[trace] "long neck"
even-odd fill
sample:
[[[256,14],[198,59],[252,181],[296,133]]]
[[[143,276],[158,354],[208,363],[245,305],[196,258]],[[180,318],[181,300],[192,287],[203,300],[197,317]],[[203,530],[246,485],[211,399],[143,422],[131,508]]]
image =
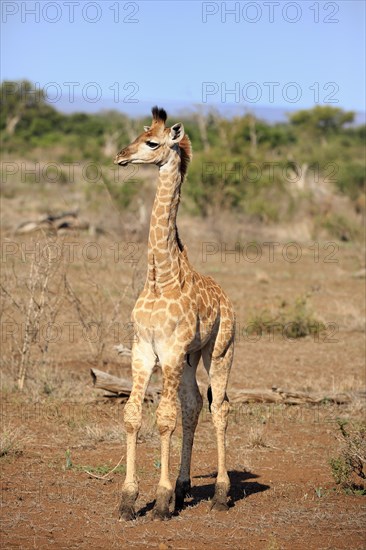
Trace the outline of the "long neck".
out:
[[[172,151],[167,163],[160,167],[159,174],[159,180],[151,217],[148,246],[148,281],[156,292],[179,281],[179,254],[182,249],[178,234],[176,222],[177,215],[180,199],[180,193],[182,178],[180,169],[181,161],[178,149]]]

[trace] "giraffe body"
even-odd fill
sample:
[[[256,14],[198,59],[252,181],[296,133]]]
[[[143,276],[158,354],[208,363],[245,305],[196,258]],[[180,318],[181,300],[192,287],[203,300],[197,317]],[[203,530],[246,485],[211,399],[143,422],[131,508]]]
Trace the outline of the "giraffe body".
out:
[[[211,410],[217,437],[218,455],[218,472],[212,508],[227,509],[227,497],[229,482],[225,462],[225,436],[229,410],[226,389],[233,356],[235,321],[232,305],[220,286],[211,278],[197,273],[189,262],[186,248],[181,244],[176,224],[176,217],[179,204],[181,186],[191,155],[190,143],[181,123],[165,128],[166,112],[154,107],[152,127],[145,127],[145,132],[117,155],[115,163],[125,165],[129,163],[156,163],[159,167],[159,181],[151,217],[148,248],[148,270],[145,285],[135,305],[132,314],[136,338],[132,348],[132,367],[133,387],[124,411],[124,418],[127,435],[127,465],[119,516],[127,520],[135,517],[134,504],[138,494],[138,484],[136,474],[136,444],[141,421],[143,399],[154,366],[159,362],[163,376],[163,390],[156,414],[161,440],[161,475],[158,487],[154,512],[155,517],[164,518],[169,516],[173,490],[169,475],[169,458],[170,440],[176,424],[176,403],[178,394],[181,403],[183,434],[181,466],[175,489],[175,508],[180,508],[190,487],[190,468],[193,439],[202,405],[202,399],[196,381],[196,368],[201,357],[210,378],[212,401]]]

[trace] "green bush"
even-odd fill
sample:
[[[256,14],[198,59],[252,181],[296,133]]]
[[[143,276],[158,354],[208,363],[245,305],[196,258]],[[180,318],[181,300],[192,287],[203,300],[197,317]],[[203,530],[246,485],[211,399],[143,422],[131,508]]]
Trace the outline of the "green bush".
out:
[[[335,238],[338,240],[346,242],[351,241],[360,237],[361,235],[361,228],[352,221],[342,215],[338,214],[330,213],[322,220],[321,224],[324,228],[328,230],[330,236]]]
[[[141,188],[143,183],[137,179],[130,179],[123,182],[122,184],[118,182],[117,183],[103,176],[103,181],[115,205],[119,211],[123,211],[129,207],[133,199]]]
[[[248,335],[268,333],[269,334],[282,333],[284,337],[292,340],[310,335],[318,336],[325,328],[324,324],[316,318],[310,309],[307,300],[307,296],[300,296],[291,304],[284,300],[280,304],[275,310],[270,311],[266,309],[256,313],[249,319],[248,328]]]

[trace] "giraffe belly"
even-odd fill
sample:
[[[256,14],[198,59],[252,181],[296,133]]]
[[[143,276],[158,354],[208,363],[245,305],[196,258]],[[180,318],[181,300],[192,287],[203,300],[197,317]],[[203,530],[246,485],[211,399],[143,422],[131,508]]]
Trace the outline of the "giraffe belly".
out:
[[[216,320],[211,320],[205,323],[201,322],[196,328],[195,334],[188,348],[187,353],[191,353],[199,350],[203,348],[208,342],[208,341],[216,336],[219,325],[219,318],[214,319]]]
[[[132,320],[134,324],[137,338],[146,342],[150,342],[154,349],[165,348],[170,346],[181,347],[187,354],[202,349],[212,337],[216,335],[220,320],[220,313],[218,305],[218,301],[208,307],[203,307],[202,301],[195,296],[183,295],[178,298],[173,299],[162,296],[157,299],[145,290],[140,297],[132,313]]]
[[[218,319],[210,323],[199,322],[196,320],[192,323],[187,319],[173,319],[160,316],[152,315],[149,324],[144,321],[135,323],[135,333],[137,337],[137,341],[149,342],[159,358],[166,355],[169,349],[181,350],[185,353],[191,353],[202,349],[212,337],[216,335],[219,323]]]

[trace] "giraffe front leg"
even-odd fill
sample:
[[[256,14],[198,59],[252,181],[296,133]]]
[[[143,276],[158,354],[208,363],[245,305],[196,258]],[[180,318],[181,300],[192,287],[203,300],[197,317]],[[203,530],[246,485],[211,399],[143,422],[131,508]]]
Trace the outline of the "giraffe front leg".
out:
[[[138,434],[141,426],[142,412],[142,404],[152,371],[156,361],[156,357],[152,350],[149,346],[135,345],[132,351],[132,365],[133,387],[129,398],[124,409],[124,422],[127,435],[127,444],[126,477],[122,489],[122,496],[119,511],[119,518],[126,520],[130,520],[135,518],[135,511],[134,507],[138,494],[138,482],[136,474],[136,450]]]
[[[153,513],[154,519],[165,519],[170,517],[170,506],[173,502],[173,489],[169,474],[170,448],[171,436],[176,426],[177,408],[177,396],[183,365],[184,353],[178,363],[174,366],[162,365],[163,377],[163,393],[156,413],[157,423],[160,435],[161,445],[161,473],[156,495],[156,500]]]
[[[152,516],[156,519],[165,519],[170,517],[170,506],[173,500],[173,488],[170,480],[169,473],[170,446],[171,436],[175,428],[176,422],[176,405],[170,400],[164,400],[162,397],[157,413],[157,422],[160,434],[161,446],[161,473],[156,495],[156,500]]]
[[[124,413],[124,421],[127,434],[127,447],[126,476],[122,490],[122,496],[119,511],[119,518],[126,520],[130,520],[135,518],[135,512],[134,508],[135,502],[138,496],[138,483],[136,475],[136,450],[138,433],[141,426],[142,408],[139,402],[130,397],[125,406]]]

